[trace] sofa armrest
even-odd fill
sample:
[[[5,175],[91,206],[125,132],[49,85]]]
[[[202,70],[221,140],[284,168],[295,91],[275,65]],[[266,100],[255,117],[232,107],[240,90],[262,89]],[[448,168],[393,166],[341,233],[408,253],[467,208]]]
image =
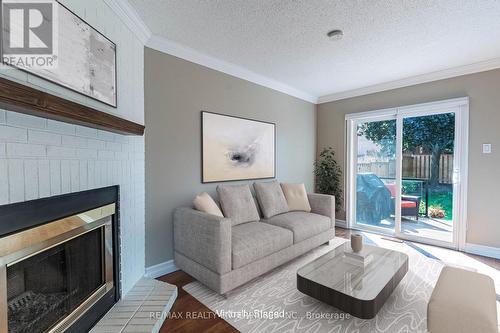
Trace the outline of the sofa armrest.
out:
[[[231,271],[231,220],[226,218],[208,214],[189,208],[177,208],[174,212],[174,249],[181,254],[215,272],[221,274]]]
[[[308,198],[311,208],[311,212],[321,215],[329,217],[331,220],[331,225],[333,229],[335,225],[335,197],[330,195],[323,194],[309,193]]]

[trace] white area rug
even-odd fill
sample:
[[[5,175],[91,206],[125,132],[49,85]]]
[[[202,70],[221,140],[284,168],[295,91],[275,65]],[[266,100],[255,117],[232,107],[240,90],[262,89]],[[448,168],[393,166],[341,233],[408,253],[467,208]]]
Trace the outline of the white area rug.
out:
[[[435,255],[428,252],[428,248],[424,246],[411,246],[382,239],[378,236],[366,235],[368,243],[400,251],[409,254],[409,271],[375,318],[368,320],[359,319],[348,315],[332,307],[303,294],[296,289],[296,270],[347,240],[337,238],[328,245],[322,246],[264,275],[229,293],[226,298],[215,293],[198,282],[192,282],[183,288],[198,300],[242,332],[301,332],[305,333],[322,332],[392,332],[426,332],[426,313],[428,300],[444,263],[440,260],[430,259]],[[443,261],[476,269],[473,264],[474,260],[470,262],[465,259],[455,258],[454,254],[466,256],[455,251],[436,249],[447,253],[446,258],[438,257]],[[500,280],[497,275],[495,279],[497,287]],[[497,274],[498,270],[492,269],[493,274]],[[483,265],[486,270],[491,269],[489,266]],[[272,314],[276,318],[268,318]]]

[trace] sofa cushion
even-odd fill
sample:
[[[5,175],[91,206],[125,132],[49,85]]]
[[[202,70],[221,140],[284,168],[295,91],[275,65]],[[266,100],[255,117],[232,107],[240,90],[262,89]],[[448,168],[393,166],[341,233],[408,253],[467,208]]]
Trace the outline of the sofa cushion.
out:
[[[411,201],[401,200],[401,208],[416,208],[417,204],[416,202]]]
[[[224,217],[219,207],[209,194],[205,192],[202,193],[197,195],[193,201],[193,204],[198,211],[204,212],[208,214],[215,215],[220,217]]]
[[[306,190],[304,184],[298,184],[282,183],[281,186],[288,205],[289,211],[300,211],[311,212],[311,207],[308,198]]]
[[[285,228],[293,232],[294,240],[295,244],[319,234],[331,228],[331,219],[325,216],[317,214],[304,212],[288,212],[290,213],[281,214],[265,220],[262,222]]]
[[[231,219],[232,225],[236,225],[247,222],[255,221],[259,221],[260,219],[255,202],[248,185],[218,185],[217,190],[221,206],[225,217]]]
[[[289,230],[268,224],[259,222],[249,222],[232,227],[232,268],[236,269],[283,249],[293,245],[293,233]]]
[[[261,210],[260,206],[256,197],[254,196],[253,198],[258,212],[259,218],[259,220],[263,218],[262,210]]]
[[[281,187],[277,181],[272,182],[258,183],[254,183],[254,187],[259,205],[265,218],[269,218],[276,215],[287,212],[289,211],[287,203]]]

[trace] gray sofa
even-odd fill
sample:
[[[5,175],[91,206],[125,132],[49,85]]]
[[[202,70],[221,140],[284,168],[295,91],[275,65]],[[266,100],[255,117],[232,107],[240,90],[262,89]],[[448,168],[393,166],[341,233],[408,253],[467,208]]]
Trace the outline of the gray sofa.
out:
[[[334,238],[335,204],[333,196],[318,194],[307,194],[311,208],[311,213],[293,211],[277,215],[270,218],[257,221],[234,225],[230,219],[207,214],[190,208],[177,208],[174,213],[174,258],[176,266],[220,294],[224,294],[241,285],[319,246]]]

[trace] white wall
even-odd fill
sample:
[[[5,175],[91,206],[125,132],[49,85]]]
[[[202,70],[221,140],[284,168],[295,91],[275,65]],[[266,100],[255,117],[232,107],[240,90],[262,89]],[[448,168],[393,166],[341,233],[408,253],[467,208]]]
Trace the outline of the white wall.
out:
[[[112,185],[120,184],[122,292],[126,293],[144,273],[145,259],[144,156],[144,138],[124,136],[7,111],[0,111],[0,204],[10,203]],[[143,44],[103,0],[61,0],[63,4],[117,44],[117,74],[118,108],[112,108],[94,100],[36,77],[15,69],[1,69],[0,75],[4,77],[138,123],[144,124],[144,111]]]

